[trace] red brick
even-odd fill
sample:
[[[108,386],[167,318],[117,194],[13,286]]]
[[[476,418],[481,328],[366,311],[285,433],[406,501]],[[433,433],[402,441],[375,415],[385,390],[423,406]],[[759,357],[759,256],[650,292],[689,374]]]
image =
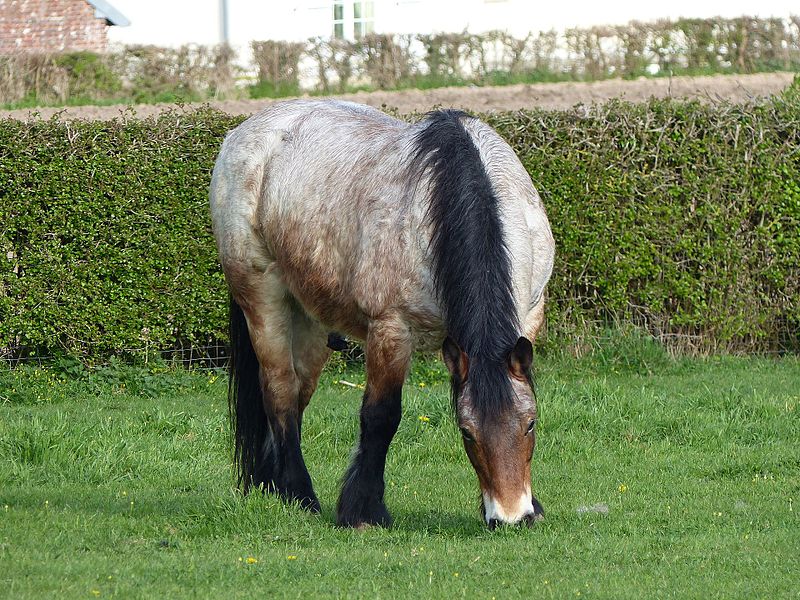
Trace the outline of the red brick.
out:
[[[23,52],[59,52],[79,50],[87,50],[101,52],[107,49],[107,25],[105,20],[95,17],[95,8],[85,0],[0,0],[0,54],[9,54]]]

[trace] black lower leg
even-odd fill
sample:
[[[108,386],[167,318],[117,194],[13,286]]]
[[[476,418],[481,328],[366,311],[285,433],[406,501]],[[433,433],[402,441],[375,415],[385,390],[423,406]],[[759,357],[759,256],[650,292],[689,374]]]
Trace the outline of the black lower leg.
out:
[[[401,416],[401,386],[377,397],[372,395],[368,388],[361,410],[361,432],[358,449],[344,479],[343,486],[337,509],[337,523],[342,526],[356,527],[373,524],[387,526],[391,525],[391,518],[384,504],[384,474],[386,457],[389,445],[398,428]]]
[[[302,507],[315,512],[320,512],[320,504],[314,492],[312,482],[304,461],[300,444],[300,422],[298,417],[287,417],[281,420],[273,418],[269,419],[271,426],[271,438],[267,439],[264,450],[264,465],[269,477],[263,479],[264,488],[268,491],[276,493],[288,501],[297,501]]]

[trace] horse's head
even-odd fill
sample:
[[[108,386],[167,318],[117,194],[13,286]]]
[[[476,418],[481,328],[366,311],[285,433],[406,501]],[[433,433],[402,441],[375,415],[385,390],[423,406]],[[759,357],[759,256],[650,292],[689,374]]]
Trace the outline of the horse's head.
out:
[[[494,529],[498,524],[531,523],[543,516],[542,508],[531,492],[531,460],[535,444],[537,410],[530,372],[532,361],[532,345],[528,339],[521,336],[510,350],[504,364],[488,367],[495,370],[489,378],[474,372],[487,367],[479,364],[472,365],[475,376],[471,377],[470,357],[448,336],[443,345],[443,356],[451,375],[455,410],[465,449],[478,477],[482,495],[482,513],[489,528]],[[490,389],[475,390],[476,386],[489,387],[498,376],[502,388],[510,385],[510,402],[499,403],[500,410],[486,410],[476,400],[476,396],[495,393]]]

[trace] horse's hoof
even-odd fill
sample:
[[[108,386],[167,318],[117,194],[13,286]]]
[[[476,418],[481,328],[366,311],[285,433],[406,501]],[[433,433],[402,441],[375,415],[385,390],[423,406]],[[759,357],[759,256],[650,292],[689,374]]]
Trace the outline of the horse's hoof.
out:
[[[341,527],[347,527],[360,530],[364,530],[372,526],[378,526],[386,528],[392,526],[392,518],[385,506],[381,503],[375,503],[365,502],[359,507],[359,510],[349,510],[340,508],[337,517],[337,525]]]
[[[314,493],[285,492],[280,494],[280,495],[285,502],[292,503],[296,503],[303,509],[315,514],[319,514],[321,511],[321,506],[319,501]]]
[[[360,531],[364,531],[376,527],[387,528],[391,527],[393,521],[389,515],[388,517],[375,521],[353,521],[337,519],[337,526],[344,528],[351,528]]]
[[[310,499],[309,503],[303,507],[310,512],[314,514],[320,514],[321,510],[321,506],[319,501],[315,498]]]
[[[315,497],[304,497],[297,500],[301,507],[302,508],[314,514],[319,514],[321,511],[321,506],[319,500]]]

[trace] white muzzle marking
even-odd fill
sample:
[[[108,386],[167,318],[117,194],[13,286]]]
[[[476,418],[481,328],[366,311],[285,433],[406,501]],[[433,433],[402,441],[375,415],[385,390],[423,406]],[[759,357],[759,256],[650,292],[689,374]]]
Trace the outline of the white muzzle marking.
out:
[[[519,522],[525,516],[534,512],[530,490],[522,494],[513,507],[504,507],[486,492],[482,492],[485,514],[485,519],[488,525],[492,519],[503,523],[512,524]]]

